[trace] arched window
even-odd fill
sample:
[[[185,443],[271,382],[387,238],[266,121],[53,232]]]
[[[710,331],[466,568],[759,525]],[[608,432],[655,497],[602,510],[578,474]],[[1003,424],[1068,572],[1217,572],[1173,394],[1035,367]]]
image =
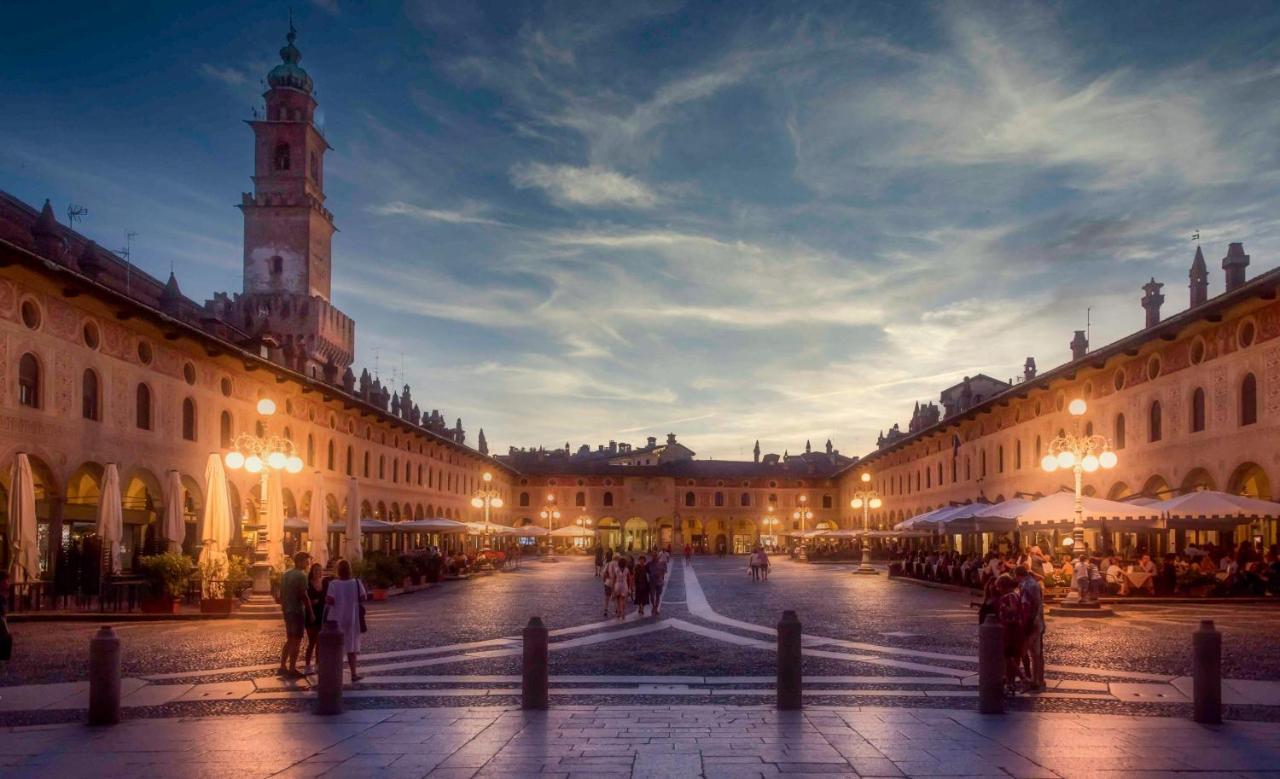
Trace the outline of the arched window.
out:
[[[308,467],[314,467],[315,463],[315,443],[313,434],[308,434],[307,441],[307,450],[306,463]]]
[[[1257,399],[1257,384],[1255,375],[1251,373],[1245,376],[1241,384],[1240,397],[1240,424],[1244,426],[1256,423],[1258,418]]]
[[[353,462],[354,454],[352,446],[348,445],[346,452],[346,467],[345,471],[348,476],[353,475]]]
[[[1160,401],[1153,401],[1149,410],[1149,442],[1159,442],[1162,438],[1162,411]]]
[[[751,505],[750,493],[743,492],[740,497],[740,505],[745,507]]]
[[[276,146],[274,158],[275,171],[286,171],[290,170],[291,164],[291,157],[290,148],[287,143],[281,142]]]
[[[721,492],[716,492],[714,495],[714,504],[716,507],[720,507],[724,506],[724,494]]]
[[[82,378],[82,415],[84,419],[95,421],[101,421],[100,398],[100,384],[97,374],[91,369],[85,369]]]
[[[141,383],[137,385],[136,394],[136,410],[135,419],[136,425],[139,429],[148,430],[152,429],[152,420],[151,393],[148,386]]]
[[[194,401],[190,398],[184,398],[182,406],[182,437],[188,441],[195,441],[197,432],[196,421],[196,411]]]
[[[614,503],[613,493],[610,491],[606,491],[603,495],[602,505],[606,507],[612,507]]]
[[[1193,394],[1191,405],[1190,418],[1190,428],[1193,433],[1205,430],[1205,394],[1203,388],[1196,388]]]
[[[524,507],[528,507],[530,504],[530,496],[528,492],[522,492],[519,497],[519,506]]]
[[[586,499],[585,492],[581,491],[577,491],[575,495],[575,507],[585,507],[586,503]]]
[[[331,438],[327,444],[327,452],[326,465],[327,469],[331,471],[335,470],[336,466],[335,462],[336,458],[335,447],[335,443]]]
[[[967,455],[964,461],[964,468],[965,480],[968,481],[972,479],[971,470],[971,458]]]
[[[417,469],[417,486],[423,486],[424,480],[424,466],[420,463]]]
[[[694,492],[690,491],[685,493],[684,504],[687,507],[692,507],[696,505],[696,497]]]
[[[958,467],[958,458],[953,455],[951,462],[951,480],[954,485],[958,480],[958,475],[957,471]]]
[[[366,479],[370,477],[371,465],[371,456],[369,450],[363,453],[363,475]]]
[[[34,355],[25,352],[20,359],[18,377],[19,403],[23,406],[40,409],[40,366]]]
[[[392,479],[393,483],[398,483],[399,479],[399,468],[398,457],[393,459],[392,470]]]
[[[937,480],[940,487],[943,483],[943,465],[941,461],[937,465]]]
[[[1115,421],[1114,436],[1113,444],[1116,450],[1121,450],[1125,448],[1126,442],[1126,424],[1124,414],[1118,414]],[[1037,448],[1037,455],[1040,453]]]

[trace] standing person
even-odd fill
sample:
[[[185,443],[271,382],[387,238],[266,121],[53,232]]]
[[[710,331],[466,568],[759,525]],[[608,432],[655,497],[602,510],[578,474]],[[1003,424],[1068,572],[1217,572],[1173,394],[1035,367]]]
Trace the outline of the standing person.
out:
[[[311,565],[308,577],[307,595],[312,618],[307,624],[306,628],[307,644],[304,655],[305,666],[304,673],[310,675],[312,668],[312,657],[317,650],[318,636],[324,620],[326,590],[323,575],[323,568],[317,562]]]
[[[1026,631],[1023,620],[1022,600],[1012,575],[1002,573],[996,580],[995,589],[998,595],[996,607],[997,617],[1004,631],[1005,685],[1006,695],[1016,694],[1021,673],[1020,663],[1022,654],[1022,647]]]
[[[760,567],[760,574],[763,581],[767,581],[770,567],[770,561],[767,553],[764,549],[760,549],[759,555]]]
[[[625,618],[627,608],[626,603],[632,592],[633,584],[633,575],[627,558],[620,556],[615,559],[617,569],[613,585],[613,593],[616,611],[616,618],[620,621]]]
[[[604,551],[601,545],[597,542],[594,552],[594,577],[600,577],[602,574],[604,562]]]
[[[659,616],[661,601],[667,575],[669,555],[662,551],[648,562],[648,580],[653,616]]]
[[[686,542],[683,548],[683,553],[684,559],[687,565],[691,561],[692,551],[692,546]]]
[[[759,559],[760,547],[756,546],[752,550],[749,556],[748,563],[749,570],[752,581],[759,581],[760,575]]]
[[[602,572],[602,578],[604,593],[604,617],[609,618],[609,607],[614,598],[614,586],[619,574],[619,559],[610,557]]]
[[[638,608],[638,615],[643,618],[646,606],[649,605],[651,594],[648,560],[642,553],[637,559],[633,572],[634,590],[634,600]]]
[[[1029,680],[1027,690],[1045,690],[1044,670],[1043,639],[1045,628],[1043,590],[1038,578],[1027,568],[1020,566],[1015,573],[1018,587],[1022,601],[1024,623],[1026,628],[1022,661],[1024,673]]]
[[[343,632],[344,646],[350,669],[352,683],[358,682],[361,678],[357,672],[357,656],[361,648],[361,637],[363,630],[361,610],[367,597],[363,586],[359,580],[353,579],[350,562],[342,558],[337,565],[338,579],[329,583],[326,601],[330,618],[337,622],[339,629]]]
[[[282,648],[280,664],[276,676],[301,678],[306,675],[297,670],[297,661],[302,639],[305,632],[311,609],[307,594],[307,576],[304,572],[309,561],[309,554],[300,551],[293,556],[293,568],[283,574],[280,583],[280,598],[285,626],[286,638]]]

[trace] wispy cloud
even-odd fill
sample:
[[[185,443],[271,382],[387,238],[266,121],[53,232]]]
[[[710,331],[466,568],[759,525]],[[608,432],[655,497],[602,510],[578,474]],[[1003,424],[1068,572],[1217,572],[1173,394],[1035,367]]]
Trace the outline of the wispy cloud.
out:
[[[398,201],[369,207],[369,212],[382,216],[406,216],[421,221],[460,225],[467,224],[479,225],[502,226],[502,222],[482,215],[483,208],[476,206],[470,206],[460,210],[426,208]]]
[[[656,205],[660,198],[647,186],[638,180],[598,166],[578,167],[531,162],[517,164],[511,171],[512,183],[519,188],[535,188],[543,190],[553,201],[562,206],[617,207],[648,209]]]
[[[237,87],[246,83],[248,79],[247,74],[237,68],[217,66],[209,63],[202,63],[199,69],[200,73],[207,78],[219,82],[228,86]]]

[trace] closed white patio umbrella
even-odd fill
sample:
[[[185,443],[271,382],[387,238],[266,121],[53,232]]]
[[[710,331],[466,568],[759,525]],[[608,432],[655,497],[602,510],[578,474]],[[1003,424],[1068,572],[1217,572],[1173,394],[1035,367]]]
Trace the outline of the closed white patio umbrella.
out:
[[[209,571],[217,577],[225,576],[227,563],[227,549],[231,542],[233,527],[229,494],[222,458],[218,453],[209,454],[205,474],[205,501],[200,521],[199,534],[201,545],[199,561],[202,571]],[[206,583],[204,595],[209,598],[213,596]]]
[[[284,503],[280,471],[273,469],[267,476],[267,491],[265,507],[266,515],[267,551],[267,562],[273,569],[280,571],[284,569]]]
[[[167,475],[164,500],[164,519],[162,527],[162,536],[166,543],[167,551],[172,552],[181,552],[183,543],[185,539],[185,523],[183,501],[183,487],[180,474],[177,470],[170,470]]]
[[[96,529],[104,549],[108,554],[108,566],[104,573],[113,575],[119,572],[121,567],[120,556],[120,548],[123,535],[122,504],[118,467],[116,463],[107,463],[104,469],[103,483],[99,502]]]
[[[1150,504],[1147,508],[1165,513],[1168,528],[1180,529],[1228,529],[1255,519],[1271,519],[1280,518],[1280,504],[1248,497],[1208,490],[1194,492]]]
[[[12,468],[8,504],[8,536],[12,549],[10,560],[11,583],[18,584],[39,579],[39,557],[34,489],[34,481],[28,455],[24,453],[18,453]]]
[[[348,484],[347,513],[344,536],[344,555],[346,559],[353,562],[362,559],[363,554],[361,543],[360,504],[358,483],[355,477],[351,477]]]
[[[322,471],[316,470],[311,499],[307,530],[309,539],[311,562],[319,564],[323,567],[327,567],[328,556],[326,504],[324,488],[324,480]]]

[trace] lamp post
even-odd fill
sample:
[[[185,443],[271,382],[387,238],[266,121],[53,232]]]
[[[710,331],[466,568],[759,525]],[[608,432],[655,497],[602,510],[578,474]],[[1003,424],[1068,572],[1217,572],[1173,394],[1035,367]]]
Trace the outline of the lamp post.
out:
[[[255,528],[254,564],[250,567],[254,595],[270,594],[270,566],[267,561],[269,542],[284,539],[270,539],[265,523],[269,475],[271,471],[283,471],[294,474],[301,472],[304,463],[296,453],[292,442],[286,438],[269,434],[265,420],[262,425],[263,435],[243,433],[236,436],[224,456],[224,462],[230,470],[243,470],[259,477],[259,523]],[[256,411],[264,420],[272,416],[276,410],[276,403],[269,398],[261,398],[256,405]]]
[[[813,512],[807,508],[807,495],[802,494],[797,497],[798,509],[792,513],[792,518],[801,522],[801,540],[798,549],[797,556],[797,560],[802,562],[807,561],[806,540],[804,536],[806,524],[806,521],[813,518]]]
[[[491,516],[491,510],[501,508],[504,504],[499,491],[491,486],[492,474],[486,471],[482,476],[483,486],[475,492],[471,500],[472,507],[483,509],[484,532],[483,536],[487,538],[490,534]]]
[[[782,521],[774,515],[774,506],[771,504],[767,506],[767,513],[761,520],[761,524],[765,527],[767,536],[770,540],[770,546],[776,548],[776,532]]]
[[[853,573],[864,575],[874,575],[878,573],[872,566],[870,561],[869,530],[869,510],[878,509],[882,506],[882,501],[877,492],[869,486],[872,474],[864,472],[860,477],[861,484],[868,485],[864,489],[856,491],[850,504],[853,509],[862,509],[863,515],[864,534],[861,540],[862,546],[861,564]]]
[[[1117,465],[1118,458],[1105,437],[1100,435],[1083,435],[1080,430],[1080,418],[1087,412],[1087,403],[1078,397],[1068,404],[1068,412],[1073,418],[1073,431],[1056,437],[1049,443],[1047,452],[1040,463],[1045,472],[1051,473],[1059,469],[1070,469],[1074,476],[1074,505],[1072,535],[1067,541],[1074,551],[1082,551],[1084,547],[1084,528],[1082,494],[1083,474],[1095,472],[1100,468],[1111,469]],[[1065,600],[1076,602],[1090,600],[1087,593],[1083,593],[1073,588]]]
[[[593,521],[589,516],[583,515],[575,519],[575,524],[579,527],[585,530],[590,531]]]
[[[554,540],[550,534],[554,529],[554,522],[561,518],[561,513],[557,508],[555,495],[552,493],[547,493],[546,498],[546,502],[539,515],[543,520],[547,522],[549,554],[541,560],[544,562],[557,562],[554,556]]]

